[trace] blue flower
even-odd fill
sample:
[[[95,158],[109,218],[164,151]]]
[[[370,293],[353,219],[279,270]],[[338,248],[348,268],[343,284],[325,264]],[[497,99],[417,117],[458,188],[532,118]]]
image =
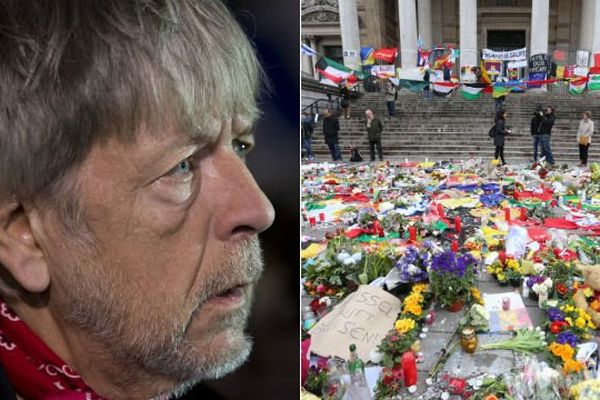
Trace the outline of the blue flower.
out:
[[[565,332],[560,333],[557,337],[556,341],[561,344],[563,344],[568,343],[571,347],[575,348],[577,344],[578,339],[577,335],[576,335],[569,331],[565,331]]]
[[[560,310],[556,308],[549,308],[547,311],[547,315],[550,321],[554,322],[555,321],[564,321],[565,319],[565,314]]]

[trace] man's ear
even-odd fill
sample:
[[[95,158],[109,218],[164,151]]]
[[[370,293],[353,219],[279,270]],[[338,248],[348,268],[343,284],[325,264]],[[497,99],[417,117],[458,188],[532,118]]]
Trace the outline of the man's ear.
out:
[[[32,213],[26,213],[22,205],[12,199],[0,202],[0,264],[25,291],[33,293],[39,293],[44,291],[48,288],[50,281],[49,271],[44,255],[33,234],[31,220]]]

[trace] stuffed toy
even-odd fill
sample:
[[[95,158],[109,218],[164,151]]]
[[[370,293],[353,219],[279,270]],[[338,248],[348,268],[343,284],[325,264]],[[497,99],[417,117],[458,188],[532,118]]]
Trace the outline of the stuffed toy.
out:
[[[585,280],[586,285],[594,291],[593,297],[589,298],[584,294],[584,290],[579,289],[575,293],[573,297],[576,306],[586,311],[591,317],[592,321],[595,325],[600,327],[600,308],[593,306],[595,302],[600,296],[600,265],[579,265],[578,268]]]

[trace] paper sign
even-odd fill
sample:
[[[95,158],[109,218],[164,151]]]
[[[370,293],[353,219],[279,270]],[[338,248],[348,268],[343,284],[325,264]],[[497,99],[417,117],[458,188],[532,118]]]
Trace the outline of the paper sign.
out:
[[[531,327],[533,326],[520,294],[512,292],[490,294],[484,293],[483,298],[486,310],[490,315],[490,332],[502,332]],[[502,302],[505,298],[509,300],[510,305],[508,310],[503,310]]]
[[[578,50],[576,60],[576,64],[581,67],[588,67],[589,65],[589,55],[590,53],[588,51]]]
[[[527,60],[527,48],[522,48],[514,50],[506,51],[495,51],[488,49],[482,49],[482,60],[497,60],[506,61],[523,60]]]
[[[527,67],[528,63],[527,60],[523,60],[519,61],[514,61],[508,62],[507,67],[507,68],[512,69],[523,68]]]
[[[317,323],[311,330],[311,352],[315,353],[324,357],[335,356],[347,359],[349,355],[349,347],[351,343],[356,345],[358,355],[363,361],[368,361],[370,357],[370,352],[378,346],[386,335],[393,327],[397,316],[401,310],[401,300],[381,289],[362,285],[357,291],[350,295]]]

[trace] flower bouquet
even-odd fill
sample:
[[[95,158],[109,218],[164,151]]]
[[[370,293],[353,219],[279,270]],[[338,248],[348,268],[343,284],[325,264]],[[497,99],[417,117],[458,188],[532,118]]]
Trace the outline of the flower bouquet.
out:
[[[437,255],[433,258],[430,270],[430,284],[431,290],[437,301],[441,306],[449,308],[453,306],[460,309],[457,305],[472,302],[472,294],[471,290],[475,285],[475,279],[477,272],[477,261],[469,252],[461,255],[456,254],[451,251],[446,251]]]
[[[374,400],[389,400],[399,398],[399,394],[403,384],[403,372],[401,368],[391,368],[383,367],[380,377],[375,388]]]
[[[388,368],[392,368],[401,362],[401,358],[403,353],[409,350],[417,338],[418,334],[417,323],[412,318],[399,318],[396,322],[393,330],[389,331],[378,347],[378,352],[383,353],[382,364]]]

